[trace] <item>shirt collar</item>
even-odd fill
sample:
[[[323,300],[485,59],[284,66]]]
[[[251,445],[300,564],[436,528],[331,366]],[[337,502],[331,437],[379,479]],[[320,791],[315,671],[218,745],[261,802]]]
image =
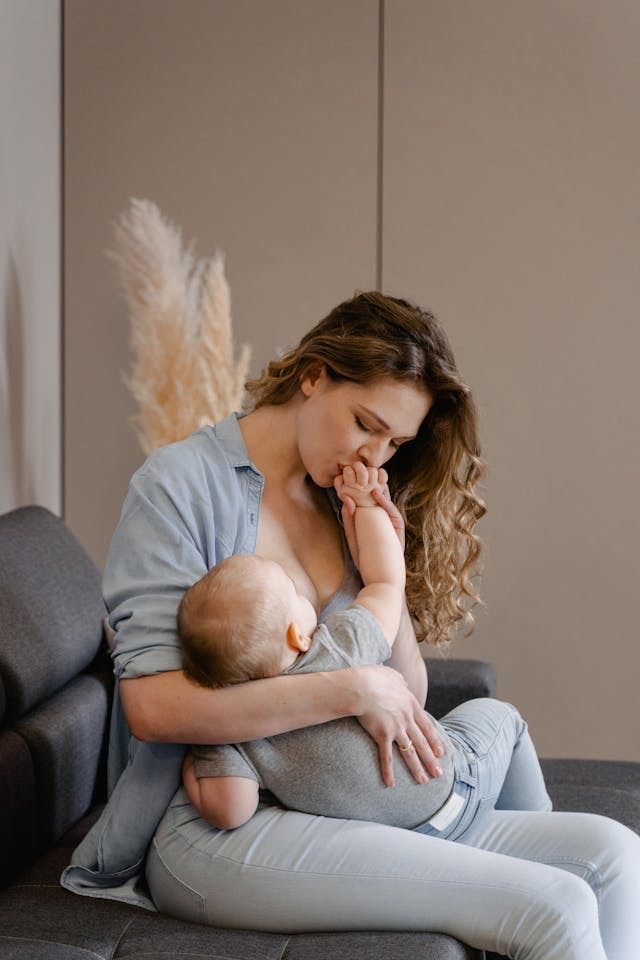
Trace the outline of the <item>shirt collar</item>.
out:
[[[248,453],[238,421],[243,414],[233,413],[213,426],[213,430],[216,436],[223,444],[227,458],[232,466],[237,468],[246,467],[250,468],[260,476],[260,472],[252,461]]]

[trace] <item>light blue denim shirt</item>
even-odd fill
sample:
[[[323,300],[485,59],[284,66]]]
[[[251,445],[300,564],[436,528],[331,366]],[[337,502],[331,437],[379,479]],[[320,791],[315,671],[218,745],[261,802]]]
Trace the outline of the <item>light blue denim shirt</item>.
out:
[[[254,553],[263,481],[262,475],[250,461],[235,413],[215,426],[203,428],[186,440],[157,450],[132,479],[106,563],[103,587],[111,625],[116,632],[113,658],[116,680],[181,669],[182,663],[176,631],[176,612],[184,591],[214,565],[235,553]],[[186,747],[182,745],[140,742],[130,734],[120,704],[116,682],[109,745],[109,801],[104,812],[76,850],[60,881],[64,887],[80,894],[109,897],[155,910],[144,885],[143,866],[146,851],[158,824],[180,782],[181,763]]]

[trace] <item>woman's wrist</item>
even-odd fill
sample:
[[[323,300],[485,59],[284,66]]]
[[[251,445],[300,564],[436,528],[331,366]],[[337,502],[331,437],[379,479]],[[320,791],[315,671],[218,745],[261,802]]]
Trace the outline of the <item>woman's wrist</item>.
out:
[[[337,709],[347,711],[338,715],[360,718],[372,712],[376,712],[390,691],[395,691],[392,695],[394,700],[400,687],[404,690],[402,697],[409,696],[409,689],[398,670],[377,664],[367,664],[338,671],[332,675],[339,684],[343,693],[338,695],[336,701]]]
[[[335,719],[346,717],[357,717],[366,711],[369,702],[366,697],[368,686],[366,679],[366,674],[370,667],[353,667],[345,669],[328,672],[322,675],[327,678],[329,701],[335,714]]]

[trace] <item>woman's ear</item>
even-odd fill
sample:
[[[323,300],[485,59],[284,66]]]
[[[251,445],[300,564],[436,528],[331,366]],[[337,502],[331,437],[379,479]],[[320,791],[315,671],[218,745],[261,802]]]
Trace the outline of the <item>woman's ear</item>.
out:
[[[303,394],[307,397],[311,396],[320,382],[323,380],[326,375],[326,369],[324,365],[313,367],[308,369],[301,378],[301,389]]]
[[[287,643],[290,648],[302,653],[308,651],[311,639],[301,634],[296,623],[290,623],[287,629]]]

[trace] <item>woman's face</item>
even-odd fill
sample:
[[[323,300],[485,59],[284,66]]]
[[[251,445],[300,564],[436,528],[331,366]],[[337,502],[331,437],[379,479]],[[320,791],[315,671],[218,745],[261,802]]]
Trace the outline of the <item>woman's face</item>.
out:
[[[401,444],[414,438],[432,403],[432,399],[428,392],[415,384],[384,378],[368,384],[359,384],[348,381],[331,381],[323,367],[319,373],[307,376],[302,380],[301,388],[304,399],[301,407],[298,430],[298,447],[301,459],[309,475],[318,486],[330,487],[346,465],[362,460],[367,466],[380,467],[392,457]]]

